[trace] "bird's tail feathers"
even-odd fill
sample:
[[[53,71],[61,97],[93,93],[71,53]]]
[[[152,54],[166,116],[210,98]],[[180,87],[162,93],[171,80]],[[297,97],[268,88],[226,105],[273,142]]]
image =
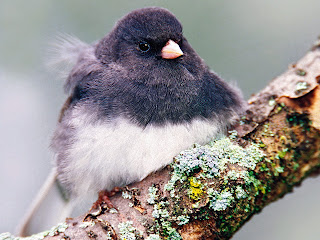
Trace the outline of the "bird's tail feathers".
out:
[[[38,193],[21,222],[16,231],[17,235],[21,236],[25,236],[48,229],[60,222],[65,220],[65,217],[69,216],[73,206],[68,201],[64,200],[60,191],[56,183],[57,175],[56,169],[53,169],[48,176],[45,182]]]

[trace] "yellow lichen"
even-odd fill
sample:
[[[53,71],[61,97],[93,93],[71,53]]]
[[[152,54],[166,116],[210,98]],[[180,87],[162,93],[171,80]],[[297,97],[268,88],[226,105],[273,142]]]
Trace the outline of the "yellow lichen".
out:
[[[202,188],[202,186],[201,181],[195,178],[195,177],[192,177],[188,178],[190,186],[188,193],[190,198],[196,201],[198,201],[202,196],[204,192]]]

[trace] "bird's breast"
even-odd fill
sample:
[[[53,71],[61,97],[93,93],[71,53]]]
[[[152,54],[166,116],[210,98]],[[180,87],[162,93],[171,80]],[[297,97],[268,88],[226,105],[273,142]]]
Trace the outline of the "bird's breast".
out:
[[[61,174],[60,179],[73,187],[72,191],[74,195],[80,195],[84,193],[90,192],[94,193],[103,189],[110,190],[117,186],[122,186],[142,179],[152,172],[160,169],[171,162],[175,156],[181,151],[190,147],[195,143],[203,144],[208,141],[219,132],[219,124],[213,120],[195,119],[189,123],[178,124],[166,123],[160,126],[151,124],[145,127],[140,126],[123,117],[108,121],[100,120],[91,122],[87,120],[93,117],[77,113],[68,123],[69,127],[74,128],[74,136],[69,142],[66,152],[64,161],[69,163],[67,165],[60,162],[64,169],[63,174]]]

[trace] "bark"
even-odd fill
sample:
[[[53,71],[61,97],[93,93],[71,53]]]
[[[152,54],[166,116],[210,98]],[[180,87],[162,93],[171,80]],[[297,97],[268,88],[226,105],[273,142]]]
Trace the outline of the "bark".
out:
[[[73,219],[67,219],[66,224],[41,235],[48,235],[43,239],[208,239],[229,239],[254,214],[270,203],[278,199],[289,192],[305,178],[319,171],[320,158],[320,42],[319,40],[306,55],[295,64],[291,65],[287,71],[270,82],[268,86],[249,100],[248,109],[228,138],[216,140],[204,146],[196,146],[181,153],[170,166],[149,176],[141,182],[130,185],[110,199],[117,210],[107,208],[105,204],[101,204],[98,209]]]

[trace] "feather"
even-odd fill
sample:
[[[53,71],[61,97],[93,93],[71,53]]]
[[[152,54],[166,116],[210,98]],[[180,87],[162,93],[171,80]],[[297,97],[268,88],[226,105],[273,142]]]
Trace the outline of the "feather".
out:
[[[47,55],[47,62],[46,64],[48,68],[58,74],[59,78],[66,79],[70,73],[70,72],[73,67],[78,61],[82,53],[89,49],[93,47],[86,43],[71,35],[67,34],[59,33],[51,43]]]

